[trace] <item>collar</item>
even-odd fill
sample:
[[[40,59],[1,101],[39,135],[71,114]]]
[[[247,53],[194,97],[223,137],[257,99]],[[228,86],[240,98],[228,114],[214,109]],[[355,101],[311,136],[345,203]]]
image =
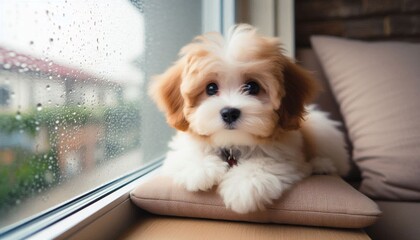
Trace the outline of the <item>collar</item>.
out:
[[[221,149],[223,160],[225,161],[229,164],[229,168],[230,167],[236,166],[238,161],[237,160],[238,155],[239,155],[237,151],[235,151],[231,148],[223,148]]]

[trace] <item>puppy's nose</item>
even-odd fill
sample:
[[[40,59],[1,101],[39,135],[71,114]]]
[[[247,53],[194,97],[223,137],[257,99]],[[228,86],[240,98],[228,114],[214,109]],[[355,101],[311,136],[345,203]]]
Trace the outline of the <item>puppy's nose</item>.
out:
[[[234,122],[239,118],[241,113],[239,109],[235,108],[230,108],[226,107],[226,108],[221,109],[220,113],[223,120],[225,122],[229,124],[233,123]]]

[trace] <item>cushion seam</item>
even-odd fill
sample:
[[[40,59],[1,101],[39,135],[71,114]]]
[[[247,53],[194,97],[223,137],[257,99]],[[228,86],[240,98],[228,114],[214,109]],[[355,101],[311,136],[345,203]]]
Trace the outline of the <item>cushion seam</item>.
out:
[[[274,212],[279,211],[300,212],[318,213],[329,214],[336,214],[345,215],[356,216],[373,217],[377,217],[381,214],[379,212],[377,215],[371,214],[357,214],[338,212],[326,212],[322,211],[306,210],[296,210],[282,209],[278,209],[267,207],[267,210],[270,211]],[[198,203],[185,201],[179,200],[167,200],[163,199],[147,198],[142,198],[132,195],[132,198],[139,199],[137,200],[156,201],[172,202],[179,203],[183,203],[197,205],[211,206],[212,207],[222,208],[226,209],[225,206],[217,205],[202,203]]]

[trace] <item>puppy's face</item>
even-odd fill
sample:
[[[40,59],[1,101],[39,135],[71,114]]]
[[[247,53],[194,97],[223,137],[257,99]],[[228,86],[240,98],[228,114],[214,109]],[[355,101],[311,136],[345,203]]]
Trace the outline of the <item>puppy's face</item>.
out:
[[[254,145],[263,139],[270,139],[280,132],[286,130],[297,129],[304,113],[304,105],[312,96],[315,90],[315,84],[308,74],[282,55],[280,45],[277,39],[262,37],[256,34],[256,30],[248,25],[240,25],[233,29],[228,39],[224,40],[219,34],[213,33],[197,37],[193,42],[183,48],[180,53],[181,57],[173,66],[164,73],[153,80],[150,90],[150,94],[165,113],[169,124],[179,130],[208,139],[213,144],[218,146],[241,145]]]

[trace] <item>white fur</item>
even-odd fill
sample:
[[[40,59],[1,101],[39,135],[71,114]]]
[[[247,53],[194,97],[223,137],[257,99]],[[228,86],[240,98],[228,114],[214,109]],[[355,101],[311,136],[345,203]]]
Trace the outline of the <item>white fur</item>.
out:
[[[316,110],[314,105],[308,107],[309,113],[304,123],[304,127],[308,127],[315,138],[316,148],[315,147],[317,157],[312,160],[312,164],[314,168],[313,172],[318,174],[329,173],[337,173],[342,176],[346,175],[350,169],[344,136],[337,128],[341,124],[328,118],[327,113]]]
[[[347,153],[343,136],[336,128],[338,124],[334,121],[328,119],[325,113],[318,111],[311,106],[302,127],[311,133],[316,151],[315,157],[307,161],[304,150],[305,144],[303,130],[284,131],[279,138],[270,138],[277,128],[279,115],[275,114],[280,105],[279,96],[284,96],[283,92],[269,90],[276,86],[261,86],[265,88],[258,96],[253,96],[240,91],[247,80],[245,70],[254,69],[263,83],[279,84],[278,81],[267,81],[275,77],[260,64],[252,61],[246,51],[254,52],[258,46],[254,30],[248,31],[245,26],[235,32],[225,43],[212,35],[207,37],[207,48],[222,57],[225,64],[207,64],[202,68],[211,68],[215,73],[212,81],[218,84],[219,90],[217,95],[205,96],[187,117],[189,128],[187,132],[178,132],[171,142],[169,151],[163,167],[164,173],[173,176],[175,183],[191,191],[206,191],[216,186],[227,207],[238,213],[246,213],[263,209],[277,199],[294,184],[313,173],[344,175],[349,170]],[[227,128],[220,115],[220,110],[226,107],[236,108],[241,111],[240,118]],[[223,159],[221,151],[224,147],[239,153],[237,166],[229,167],[228,163]],[[193,79],[188,79],[189,74],[184,74],[185,81],[181,85],[181,92],[187,91]],[[182,51],[188,51],[187,47]],[[201,135],[203,139],[196,136]]]
[[[283,141],[260,145],[237,147],[241,152],[238,165],[230,168],[220,155],[220,144],[211,145],[200,141],[184,132],[178,132],[169,145],[172,150],[168,152],[163,169],[166,174],[173,176],[175,182],[190,191],[207,191],[218,184],[218,191],[222,197],[227,207],[238,213],[245,213],[258,210],[263,210],[267,204],[271,204],[273,200],[278,199],[284,191],[288,189],[295,183],[308,176],[312,173],[333,174],[337,172],[341,175],[347,174],[349,168],[343,135],[336,128],[337,123],[327,118],[325,113],[311,109],[304,124],[309,125],[314,134],[317,145],[317,157],[312,159],[311,163],[306,162],[302,152],[303,142],[300,131],[289,131]],[[241,133],[237,135],[232,135],[230,141],[236,140],[241,143]]]
[[[255,98],[240,93],[236,91],[232,92],[226,91],[225,93],[222,89],[219,97],[212,97],[203,102],[189,120],[191,128],[195,130],[198,134],[203,135],[212,136],[212,140],[219,146],[239,145],[246,145],[255,144],[251,134],[267,136],[271,133],[273,126],[268,119],[269,115],[273,110],[271,105],[260,101]],[[220,110],[225,107],[231,107],[241,109],[241,117],[235,125],[235,130],[225,129],[225,124],[220,116]],[[239,88],[240,84],[236,87]]]

